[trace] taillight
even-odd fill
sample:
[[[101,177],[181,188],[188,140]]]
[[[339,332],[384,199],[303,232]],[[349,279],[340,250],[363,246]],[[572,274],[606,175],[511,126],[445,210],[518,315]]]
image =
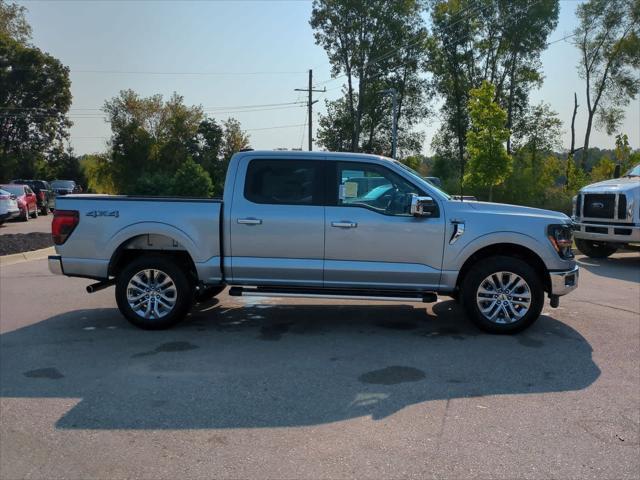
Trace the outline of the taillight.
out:
[[[44,201],[45,199],[45,193],[42,191],[41,190],[38,194],[38,195],[40,199],[40,200]]]
[[[79,212],[74,210],[56,210],[54,212],[54,217],[52,223],[52,232],[53,240],[56,245],[62,245],[71,234],[79,222]]]

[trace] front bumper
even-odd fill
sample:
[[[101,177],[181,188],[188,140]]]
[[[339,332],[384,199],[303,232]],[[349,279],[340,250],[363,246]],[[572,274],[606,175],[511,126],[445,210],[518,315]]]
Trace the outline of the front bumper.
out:
[[[51,273],[58,275],[62,275],[64,274],[62,266],[61,256],[57,255],[51,255],[53,256],[48,256],[48,266]]]
[[[573,269],[566,271],[560,271],[558,272],[554,271],[549,273],[551,281],[551,291],[549,292],[550,296],[560,296],[565,295],[577,288],[579,279],[579,267],[576,265]]]
[[[640,224],[623,224],[619,225],[598,223],[594,222],[573,222],[574,238],[615,243],[633,243],[640,242]]]

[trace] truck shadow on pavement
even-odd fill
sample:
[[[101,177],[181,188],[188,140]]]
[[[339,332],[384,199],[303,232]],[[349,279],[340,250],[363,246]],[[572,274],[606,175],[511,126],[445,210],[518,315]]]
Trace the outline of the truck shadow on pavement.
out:
[[[406,407],[432,400],[571,391],[588,388],[601,374],[592,357],[592,347],[576,330],[546,315],[525,333],[514,336],[497,336],[481,333],[466,320],[460,307],[452,301],[437,303],[431,315],[418,306],[386,305],[360,305],[258,304],[241,306],[225,297],[221,303],[200,304],[183,324],[169,331],[147,332],[130,327],[115,309],[80,310],[66,313],[0,336],[0,390],[2,397],[76,398],[80,401],[56,422],[57,429],[180,429],[290,427],[322,424],[365,416],[381,420]]]

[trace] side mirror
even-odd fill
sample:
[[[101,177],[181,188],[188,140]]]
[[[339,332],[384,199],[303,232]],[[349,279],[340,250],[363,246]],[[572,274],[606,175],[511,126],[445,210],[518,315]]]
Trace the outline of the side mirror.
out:
[[[438,208],[436,203],[431,196],[419,196],[415,194],[411,194],[410,212],[412,216],[421,217],[428,217],[432,216],[436,213]]]
[[[614,171],[614,175],[613,178],[619,178],[621,175],[621,165],[616,163]]]

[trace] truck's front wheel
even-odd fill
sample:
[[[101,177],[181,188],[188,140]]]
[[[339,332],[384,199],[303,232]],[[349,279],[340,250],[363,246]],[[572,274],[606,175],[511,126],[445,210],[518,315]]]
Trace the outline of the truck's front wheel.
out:
[[[516,333],[530,326],[540,315],[544,302],[544,290],[541,280],[535,270],[519,258],[503,256],[494,256],[480,261],[472,267],[463,280],[462,291],[462,301],[472,321],[482,330],[493,333]]]
[[[169,258],[158,255],[148,255],[137,259],[125,267],[116,278],[116,301],[121,312],[131,323],[140,328],[153,330],[169,328],[182,320],[186,315],[191,307],[193,298],[193,290],[186,274],[176,263]]]
[[[617,248],[606,243],[597,241],[581,239],[575,239],[576,247],[584,254],[592,258],[596,258],[600,259],[609,257],[611,255],[616,252]]]

